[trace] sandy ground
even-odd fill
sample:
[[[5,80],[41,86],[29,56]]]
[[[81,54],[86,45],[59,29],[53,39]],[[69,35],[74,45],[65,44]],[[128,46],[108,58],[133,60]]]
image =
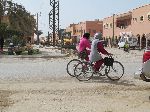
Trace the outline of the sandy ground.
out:
[[[1,112],[150,112],[150,83],[144,82],[138,79],[134,79],[134,72],[136,72],[141,65],[142,61],[142,57],[143,51],[138,51],[134,50],[129,53],[125,53],[121,50],[117,49],[107,49],[114,54],[115,59],[119,61],[124,65],[125,69],[125,73],[123,77],[117,82],[111,82],[108,78],[104,77],[98,77],[91,80],[87,82],[80,82],[76,79],[69,76],[66,72],[66,65],[73,57],[64,58],[58,59],[10,59],[6,58],[0,59],[0,64],[1,68],[0,75],[0,108]]]

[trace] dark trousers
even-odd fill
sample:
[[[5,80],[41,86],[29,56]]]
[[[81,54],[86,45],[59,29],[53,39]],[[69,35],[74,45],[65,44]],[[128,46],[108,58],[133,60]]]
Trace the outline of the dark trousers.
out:
[[[95,71],[99,71],[99,70],[101,66],[104,62],[104,60],[102,59],[100,60],[95,62],[94,69],[95,67]]]

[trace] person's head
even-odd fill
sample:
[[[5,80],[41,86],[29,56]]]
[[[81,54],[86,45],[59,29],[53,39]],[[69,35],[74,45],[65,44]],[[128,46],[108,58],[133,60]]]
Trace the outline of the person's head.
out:
[[[90,33],[84,33],[83,38],[89,39],[90,37]]]
[[[97,33],[94,35],[94,39],[96,39],[103,40],[102,33]]]

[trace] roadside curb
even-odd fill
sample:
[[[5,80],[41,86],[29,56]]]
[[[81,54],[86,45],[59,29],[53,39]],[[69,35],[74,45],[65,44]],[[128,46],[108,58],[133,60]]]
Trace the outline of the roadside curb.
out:
[[[66,54],[60,54],[58,55],[1,55],[0,58],[61,58],[68,57],[68,55]]]

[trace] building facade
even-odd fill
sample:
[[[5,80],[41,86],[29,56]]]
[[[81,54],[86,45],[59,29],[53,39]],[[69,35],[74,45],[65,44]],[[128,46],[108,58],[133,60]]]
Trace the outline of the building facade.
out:
[[[66,32],[70,32],[72,36],[73,35],[78,36],[78,37],[82,37],[83,34],[87,32],[91,34],[91,37],[93,37],[96,32],[101,32],[102,34],[103,30],[103,22],[98,20],[94,20],[96,21],[89,21],[81,22],[77,24],[70,24],[70,26],[66,28]]]
[[[113,16],[109,17],[103,19],[103,36],[106,38],[112,39],[113,38],[119,38],[121,32],[129,32],[133,34],[133,35],[137,37],[140,44],[140,47],[145,47],[146,45],[146,35],[150,33],[150,4],[147,5],[143,6],[142,6],[127,12],[122,14],[114,14]]]

